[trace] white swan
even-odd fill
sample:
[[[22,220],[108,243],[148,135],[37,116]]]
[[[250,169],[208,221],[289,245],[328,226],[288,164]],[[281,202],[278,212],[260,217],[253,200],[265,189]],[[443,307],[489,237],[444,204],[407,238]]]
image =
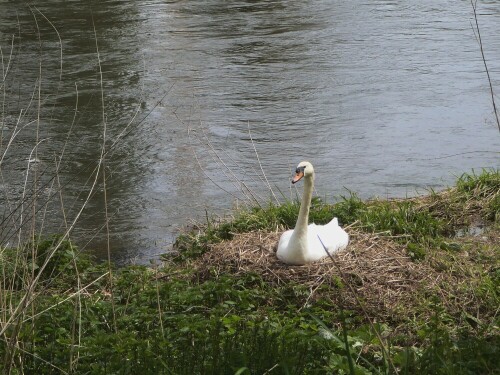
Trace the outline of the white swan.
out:
[[[292,180],[293,185],[304,177],[304,193],[302,199],[298,218],[294,229],[284,232],[281,237],[278,245],[277,256],[282,262],[293,265],[301,265],[319,260],[327,256],[325,249],[331,254],[336,251],[343,249],[347,246],[349,240],[349,236],[338,224],[337,218],[333,218],[328,224],[324,225],[308,224],[309,213],[313,191],[314,177],[314,170],[312,164],[304,161],[298,165],[295,175]]]

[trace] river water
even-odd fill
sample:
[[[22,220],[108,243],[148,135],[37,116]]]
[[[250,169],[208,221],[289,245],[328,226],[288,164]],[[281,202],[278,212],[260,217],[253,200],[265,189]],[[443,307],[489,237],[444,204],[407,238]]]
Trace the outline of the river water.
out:
[[[316,168],[316,194],[331,201],[351,190],[363,197],[400,197],[446,187],[461,173],[500,165],[500,134],[493,115],[488,82],[475,33],[471,2],[451,0],[253,1],[64,1],[48,0],[30,6],[0,0],[0,41],[3,71],[0,206],[2,215],[1,246],[12,245],[29,234],[34,220],[37,233],[62,232],[76,221],[70,235],[81,247],[104,257],[109,246],[112,258],[118,262],[148,262],[167,250],[182,227],[192,222],[229,214],[234,207],[296,196],[289,183],[291,171],[301,160],[310,160]],[[500,92],[500,7],[497,1],[477,2],[481,36],[494,89]],[[99,159],[104,161],[95,179]]]

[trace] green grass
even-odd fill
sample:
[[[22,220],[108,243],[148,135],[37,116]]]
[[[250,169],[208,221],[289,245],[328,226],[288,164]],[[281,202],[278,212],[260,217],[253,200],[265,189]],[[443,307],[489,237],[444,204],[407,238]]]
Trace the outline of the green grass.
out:
[[[485,170],[480,174],[463,174],[457,181],[456,187],[449,189],[442,193],[431,192],[429,196],[422,199],[390,200],[378,200],[362,201],[354,192],[347,196],[342,196],[336,204],[326,204],[318,197],[313,198],[309,221],[324,225],[336,216],[343,225],[355,224],[370,232],[379,232],[388,236],[399,237],[399,241],[409,244],[415,249],[446,236],[452,236],[458,229],[466,227],[479,217],[485,225],[500,220],[500,172],[496,170]],[[180,251],[181,258],[196,257],[208,249],[207,245],[230,239],[237,233],[264,230],[274,231],[283,228],[293,228],[301,204],[297,201],[288,201],[279,206],[271,204],[267,207],[239,211],[229,220],[212,221],[209,225],[181,235],[177,239],[176,246]]]
[[[370,325],[361,310],[344,310],[327,299],[309,300],[310,287],[290,280],[271,284],[255,273],[198,275],[190,260],[208,250],[210,244],[233,238],[234,233],[259,230],[274,231],[294,226],[299,206],[296,202],[237,212],[231,220],[215,222],[179,237],[177,260],[156,269],[139,266],[129,266],[114,270],[110,277],[107,265],[99,265],[83,254],[69,241],[63,241],[43,272],[26,308],[5,326],[15,307],[25,297],[27,285],[59,241],[59,237],[39,240],[20,249],[0,249],[0,267],[2,271],[1,318],[5,331],[0,340],[0,371],[13,374],[59,374],[63,373],[102,374],[380,374],[486,374],[495,372],[499,354],[498,315],[500,275],[497,243],[476,238],[454,238],[455,231],[479,220],[494,236],[498,234],[499,171],[485,171],[481,174],[462,175],[452,189],[416,199],[362,201],[354,193],[331,206],[315,198],[311,211],[311,221],[326,223],[335,215],[346,225],[351,224],[359,230],[376,233],[404,246],[413,254],[416,263],[426,261],[436,270],[468,281],[457,285],[442,283],[436,290],[412,291],[419,294],[418,303],[410,308],[406,307],[404,316]],[[346,288],[339,282],[336,290]]]

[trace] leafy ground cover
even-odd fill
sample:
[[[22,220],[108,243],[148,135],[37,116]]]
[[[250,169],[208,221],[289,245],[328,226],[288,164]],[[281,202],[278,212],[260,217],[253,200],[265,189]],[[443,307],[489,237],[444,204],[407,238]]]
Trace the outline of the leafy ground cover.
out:
[[[489,170],[478,174],[463,174],[453,188],[410,199],[361,201],[354,193],[332,205],[315,198],[310,220],[322,224],[337,216],[352,237],[349,248],[315,265],[289,267],[278,263],[273,253],[281,231],[294,225],[298,212],[297,202],[236,212],[234,217],[191,228],[177,239],[175,252],[166,256],[161,267],[131,266],[115,269],[106,264],[96,264],[69,242],[57,237],[35,241],[21,249],[0,249],[0,264],[2,273],[0,367],[4,373],[49,374],[69,373],[88,374],[395,374],[485,374],[498,372],[499,344],[500,171]]]

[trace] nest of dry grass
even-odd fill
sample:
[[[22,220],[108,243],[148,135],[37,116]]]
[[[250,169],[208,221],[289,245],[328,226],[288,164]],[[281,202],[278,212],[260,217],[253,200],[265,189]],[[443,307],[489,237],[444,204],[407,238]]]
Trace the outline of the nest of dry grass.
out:
[[[368,234],[351,228],[349,232],[350,236],[350,243],[347,249],[334,254],[333,259],[327,258],[317,263],[301,266],[285,265],[278,260],[275,254],[280,234],[260,231],[240,234],[236,234],[232,240],[213,245],[210,250],[197,262],[198,276],[209,278],[212,273],[230,273],[234,275],[249,273],[257,273],[267,282],[278,285],[292,281],[309,287],[310,293],[303,304],[310,303],[320,298],[325,298],[348,309],[358,310],[360,300],[366,309],[376,316],[392,314],[405,306],[414,305],[415,291],[426,281],[431,283],[432,268],[413,262],[404,247],[389,239],[375,234]]]
[[[480,302],[474,293],[462,297],[454,293],[461,289],[461,285],[471,282],[464,274],[469,273],[467,256],[462,256],[457,263],[463,266],[463,272],[457,272],[443,267],[443,259],[435,254],[430,256],[423,261],[412,260],[406,247],[387,235],[366,233],[354,228],[347,228],[351,240],[347,249],[333,254],[333,259],[327,258],[317,263],[301,266],[292,266],[281,263],[275,255],[277,244],[281,233],[261,231],[235,234],[233,239],[212,245],[209,251],[196,261],[197,276],[203,280],[210,278],[215,274],[229,274],[236,276],[251,273],[259,274],[266,282],[278,285],[294,282],[308,287],[310,292],[308,296],[304,296],[302,303],[306,306],[320,299],[324,299],[345,309],[357,311],[385,321],[401,321],[421,312],[417,307],[422,301],[423,294],[435,294],[437,298],[449,298],[451,293],[454,297],[447,304],[451,312],[459,313],[463,310],[465,301],[473,311]]]

